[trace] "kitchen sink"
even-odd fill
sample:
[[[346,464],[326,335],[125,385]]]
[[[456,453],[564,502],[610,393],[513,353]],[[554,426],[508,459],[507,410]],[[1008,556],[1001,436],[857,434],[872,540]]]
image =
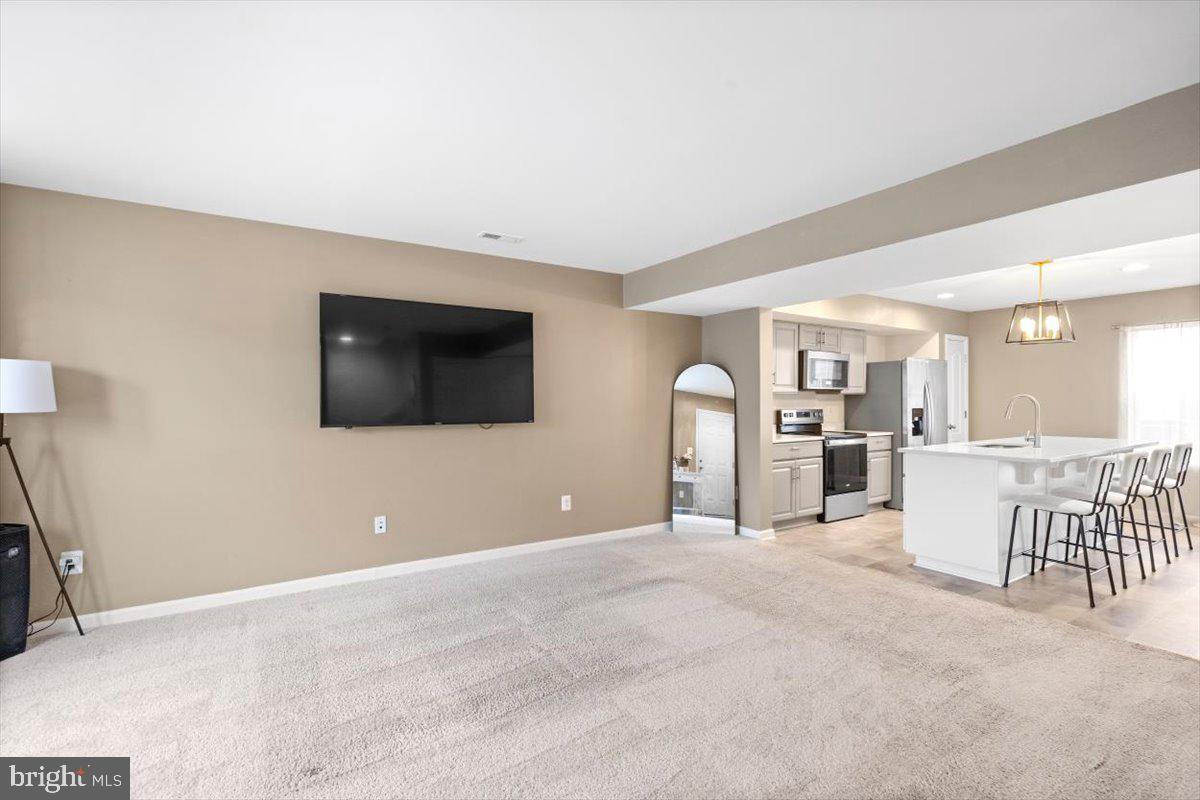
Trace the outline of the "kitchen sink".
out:
[[[1004,443],[986,443],[975,446],[986,448],[1019,449],[1030,446],[1026,444]]]

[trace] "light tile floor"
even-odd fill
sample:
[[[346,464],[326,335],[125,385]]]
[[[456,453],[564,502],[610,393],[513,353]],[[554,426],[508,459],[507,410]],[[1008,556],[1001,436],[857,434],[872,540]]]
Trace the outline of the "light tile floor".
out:
[[[1082,571],[1053,565],[1004,589],[918,568],[912,565],[913,558],[902,549],[902,512],[883,510],[862,517],[829,524],[817,524],[781,531],[776,541],[779,546],[798,548],[836,561],[892,574],[905,580],[926,584],[989,602],[1053,617],[1077,626],[1105,632],[1116,637],[1200,659],[1200,550],[1187,551],[1185,539],[1180,535],[1181,556],[1168,566],[1157,550],[1158,570],[1151,574],[1147,560],[1147,580],[1141,581],[1135,558],[1127,559],[1129,589],[1122,590],[1118,579],[1118,596],[1112,597],[1102,573],[1093,576],[1097,607],[1089,609]],[[1193,542],[1200,546],[1200,539],[1193,525]]]

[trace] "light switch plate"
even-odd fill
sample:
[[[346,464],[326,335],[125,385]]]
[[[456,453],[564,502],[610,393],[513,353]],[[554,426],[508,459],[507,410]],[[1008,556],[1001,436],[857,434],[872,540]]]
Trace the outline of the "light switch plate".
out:
[[[376,516],[374,519],[374,534],[382,534],[387,532],[387,523],[386,516]]]
[[[572,510],[572,495],[562,495],[561,498],[561,511],[568,511]]]

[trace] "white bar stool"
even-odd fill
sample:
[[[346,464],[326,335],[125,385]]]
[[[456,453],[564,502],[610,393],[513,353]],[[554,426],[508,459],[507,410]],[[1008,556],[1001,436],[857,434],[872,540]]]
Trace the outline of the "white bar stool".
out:
[[[1181,516],[1189,550],[1194,549],[1189,525],[1183,503],[1182,486],[1185,481],[1190,463],[1192,448],[1190,443],[1176,444],[1172,451],[1169,462],[1170,466],[1159,485],[1159,494],[1165,494],[1169,521],[1176,557],[1180,554],[1178,545],[1177,532],[1179,528],[1174,519],[1171,495],[1172,489],[1176,493],[1181,509]],[[1155,502],[1161,524],[1161,510],[1158,504],[1158,497],[1156,493]],[[1148,477],[1143,483],[1148,482]]]
[[[1104,518],[1094,530],[1094,549],[1098,549],[1101,541],[1106,553],[1113,553],[1108,547],[1108,542],[1110,522],[1115,518],[1115,533],[1123,588],[1128,588],[1125,564],[1125,557],[1136,554],[1142,579],[1147,577],[1136,529],[1132,527],[1135,521],[1133,505],[1139,497],[1134,488],[1140,486],[1146,472],[1147,458],[1145,453],[1132,452],[1121,455],[1119,459],[1105,458],[1092,461],[1113,462],[1117,465],[1109,489],[1101,503],[1104,507]],[[1054,489],[1052,494],[1085,501],[1092,496],[1084,484],[1077,486],[1065,486]],[[1124,541],[1127,537],[1134,540],[1134,553],[1124,552]],[[1085,538],[1079,536],[1074,543],[1076,556],[1081,546],[1088,547]],[[1134,535],[1130,536],[1123,531],[1127,511]],[[1063,542],[1069,547],[1071,542]]]
[[[1071,520],[1076,520],[1080,537],[1084,536],[1084,519],[1102,513],[1116,464],[1114,459],[1094,459],[1088,466],[1084,486],[1089,495],[1089,499],[1077,499],[1054,494],[1045,494],[1022,496],[1015,501],[1005,575],[1004,586],[1008,587],[1018,514],[1021,508],[1031,508],[1034,512],[1032,546],[1016,554],[1016,557],[1027,556],[1031,559],[1029,574],[1033,575],[1037,552],[1037,515],[1040,510],[1049,514],[1042,556],[1042,570],[1048,561],[1085,570],[1090,607],[1095,607],[1092,579],[1093,573],[1107,570],[1111,593],[1116,596],[1116,589],[1107,547],[1102,548],[1105,565],[1092,568],[1087,552],[1091,549],[1084,540],[1082,565],[1069,560],[1065,551],[1063,559],[1048,558],[1048,550],[1053,514],[1064,514],[1068,515],[1066,546],[1070,543]]]
[[[1163,491],[1163,481],[1167,478],[1172,452],[1170,447],[1157,447],[1150,450],[1147,468],[1143,477],[1137,486],[1136,493],[1142,504],[1144,525],[1146,529],[1146,541],[1148,541],[1152,571],[1156,571],[1154,559],[1154,544],[1161,541],[1164,555],[1169,565],[1171,561],[1171,556],[1166,536],[1166,532],[1157,498]],[[1148,513],[1148,501],[1152,497],[1155,501],[1159,519],[1160,540],[1152,539],[1150,519]]]

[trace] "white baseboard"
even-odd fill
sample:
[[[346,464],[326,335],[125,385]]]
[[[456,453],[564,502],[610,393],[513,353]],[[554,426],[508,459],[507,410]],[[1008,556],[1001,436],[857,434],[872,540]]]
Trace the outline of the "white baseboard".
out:
[[[397,563],[246,588],[79,615],[85,632],[96,627],[159,617],[330,587],[357,583],[538,552],[670,531],[670,523],[663,522],[629,528],[546,540],[464,553]],[[47,632],[74,631],[74,623],[68,614],[65,619],[61,618]]]
[[[738,535],[754,539],[763,540],[776,539],[776,533],[774,529],[755,530],[746,526],[738,526]]]
[[[1002,586],[1003,580],[999,573],[980,569],[966,565],[962,565],[937,559],[914,556],[914,566],[921,568],[943,573],[998,587]],[[1010,574],[1010,584],[1028,574],[1026,570],[1017,569],[1015,565],[1021,562],[1015,561],[1014,568]]]

